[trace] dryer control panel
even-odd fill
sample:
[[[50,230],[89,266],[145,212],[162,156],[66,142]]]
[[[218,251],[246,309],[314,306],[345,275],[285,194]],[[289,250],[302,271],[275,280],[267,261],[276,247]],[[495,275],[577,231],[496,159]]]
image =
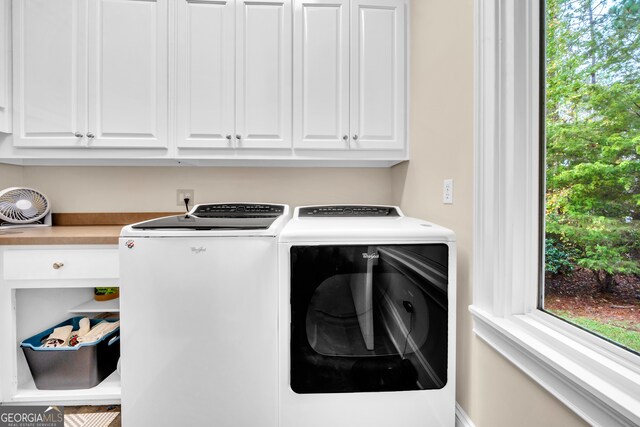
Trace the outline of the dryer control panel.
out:
[[[396,208],[388,206],[376,206],[354,205],[333,205],[331,206],[311,206],[300,208],[299,213],[299,217],[382,217],[400,217]]]

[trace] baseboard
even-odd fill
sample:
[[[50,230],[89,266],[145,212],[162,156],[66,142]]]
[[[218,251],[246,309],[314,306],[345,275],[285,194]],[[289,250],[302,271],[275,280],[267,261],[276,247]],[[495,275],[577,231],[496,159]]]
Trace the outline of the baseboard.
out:
[[[455,426],[458,427],[475,427],[474,423],[472,421],[460,405],[456,402],[455,421]]]

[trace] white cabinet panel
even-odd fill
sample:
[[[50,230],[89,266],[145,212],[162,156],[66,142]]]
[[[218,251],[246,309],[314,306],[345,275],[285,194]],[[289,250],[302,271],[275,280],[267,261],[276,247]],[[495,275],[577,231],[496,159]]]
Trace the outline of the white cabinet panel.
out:
[[[90,146],[103,147],[165,147],[167,143],[166,132],[167,110],[167,0],[90,0],[89,5],[89,109],[88,142]]]
[[[235,69],[234,58],[235,11],[233,2],[224,0],[178,0],[177,74],[177,147],[182,148],[232,148],[235,140],[234,133],[234,73]]]
[[[291,70],[292,50],[291,43],[292,21],[290,1],[253,1],[239,0],[237,4],[236,57],[236,95],[237,109],[236,120],[237,146],[241,148],[289,148],[291,144]]]
[[[405,65],[406,51],[405,31],[406,7],[403,0],[352,0],[351,27],[351,147],[355,149],[400,149],[404,148],[406,111],[405,100]]]
[[[14,46],[14,70],[15,84],[14,89],[15,105],[14,118],[15,146],[22,147],[57,146],[67,147],[82,146],[82,134],[86,124],[86,73],[83,67],[86,61],[85,29],[82,24],[82,14],[86,12],[85,3],[77,0],[13,0]]]
[[[167,5],[165,0],[13,0],[14,44],[14,147],[116,147],[128,148],[167,147]]]
[[[4,252],[3,262],[4,266],[3,279],[8,280],[48,280],[89,279],[118,279],[118,249],[9,249]]]
[[[407,84],[406,77],[408,0],[13,0],[13,112],[13,145],[0,145],[0,157],[25,164],[180,164],[184,159],[199,164],[262,164],[263,160],[278,164],[394,164],[407,158],[406,142]],[[2,88],[3,74],[0,68],[0,132],[7,93]],[[0,23],[7,9],[0,0]],[[0,26],[0,47],[4,32]]]
[[[295,148],[328,149],[349,149],[349,18],[349,0],[335,1],[326,0],[308,1],[300,0],[295,3],[294,18],[294,99],[293,120]]]
[[[116,245],[35,245],[19,246],[10,245],[0,247],[0,361],[0,404],[47,404],[54,402],[70,405],[92,405],[120,404],[120,376],[115,372],[97,386],[89,389],[55,390],[36,389],[30,369],[17,343],[72,316],[70,309],[83,309],[88,300],[97,305],[93,300],[94,286],[119,286],[119,266],[118,250]]]
[[[0,0],[0,132],[10,133],[12,129],[11,118],[11,62],[11,4],[11,0]]]

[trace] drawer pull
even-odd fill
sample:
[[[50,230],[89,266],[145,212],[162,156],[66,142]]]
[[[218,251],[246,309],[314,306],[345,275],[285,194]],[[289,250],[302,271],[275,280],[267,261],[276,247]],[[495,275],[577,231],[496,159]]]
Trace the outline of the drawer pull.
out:
[[[53,268],[57,270],[64,266],[64,263],[60,262],[54,262],[53,264]]]

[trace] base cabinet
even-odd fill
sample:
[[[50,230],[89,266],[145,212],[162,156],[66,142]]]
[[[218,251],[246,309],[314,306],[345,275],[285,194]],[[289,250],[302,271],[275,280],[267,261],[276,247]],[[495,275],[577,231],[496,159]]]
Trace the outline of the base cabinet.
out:
[[[0,366],[0,404],[116,404],[120,402],[120,377],[117,371],[112,373],[97,386],[87,389],[57,390],[41,390],[37,388],[20,345],[22,341],[72,317],[83,316],[92,318],[101,313],[119,313],[119,299],[101,302],[94,301],[94,287],[118,287],[118,262],[116,247],[88,246],[68,247],[50,246],[0,247],[0,358],[3,362]],[[25,268],[19,259],[38,261],[28,270],[23,270],[23,274],[16,275],[17,270]],[[52,259],[63,266],[57,268],[48,262]]]

